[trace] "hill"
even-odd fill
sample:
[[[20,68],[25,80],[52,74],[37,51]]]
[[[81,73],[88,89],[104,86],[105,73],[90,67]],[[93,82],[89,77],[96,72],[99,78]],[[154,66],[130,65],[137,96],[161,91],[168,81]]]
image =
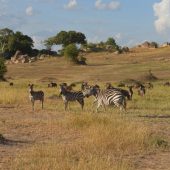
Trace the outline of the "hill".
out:
[[[112,53],[91,53],[86,55],[87,61],[88,66],[83,66],[69,65],[65,62],[64,58],[50,58],[40,61],[34,63],[26,64],[8,65],[8,70],[7,77],[11,77],[15,79],[33,79],[37,80],[41,79],[45,77],[54,78],[61,82],[62,81],[80,81],[84,80],[91,81],[91,80],[96,81],[103,81],[101,82],[110,81],[116,82],[126,78],[137,78],[143,74],[149,71],[147,70],[152,70],[156,76],[162,79],[170,79],[170,71],[169,67],[170,59],[170,48],[148,49],[140,49],[132,49],[130,53],[117,55]]]

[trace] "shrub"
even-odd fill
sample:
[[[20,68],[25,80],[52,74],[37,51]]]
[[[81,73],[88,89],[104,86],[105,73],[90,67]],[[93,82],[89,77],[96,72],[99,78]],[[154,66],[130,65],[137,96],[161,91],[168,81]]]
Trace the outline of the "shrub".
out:
[[[4,58],[0,56],[0,80],[4,80],[4,75],[7,71],[7,68],[6,67]]]
[[[79,51],[76,46],[75,44],[71,44],[67,46],[64,51],[64,55],[68,61],[70,61],[74,63],[78,63],[78,57]]]

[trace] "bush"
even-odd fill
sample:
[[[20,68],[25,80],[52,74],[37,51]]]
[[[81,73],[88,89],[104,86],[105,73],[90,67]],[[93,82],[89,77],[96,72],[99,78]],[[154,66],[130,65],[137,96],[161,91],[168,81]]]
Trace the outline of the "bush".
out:
[[[6,67],[4,58],[0,56],[0,80],[4,80],[4,75],[7,71],[7,68]]]
[[[67,46],[64,51],[64,55],[68,61],[70,61],[74,63],[78,63],[78,57],[79,51],[76,46],[75,44],[71,44]]]
[[[87,65],[86,62],[87,59],[85,57],[81,56],[80,56],[78,60],[78,64],[83,65]]]

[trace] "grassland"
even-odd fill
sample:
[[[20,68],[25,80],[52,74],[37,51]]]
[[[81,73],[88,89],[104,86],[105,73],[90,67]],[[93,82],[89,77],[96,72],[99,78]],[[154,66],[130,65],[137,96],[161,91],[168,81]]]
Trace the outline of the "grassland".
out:
[[[170,49],[168,48],[153,50],[135,50],[131,53],[119,55],[115,55],[111,53],[103,53],[87,54],[88,66],[71,66],[66,64],[63,58],[49,58],[45,60],[30,64],[8,65],[8,72],[6,76],[8,80],[14,82],[14,86],[10,87],[7,82],[0,82],[0,133],[5,139],[0,144],[0,169],[23,170],[45,170],[49,169],[66,170],[144,170],[148,169],[157,170],[163,169],[168,170],[170,166],[169,160],[170,152],[169,148],[170,136],[170,105],[169,101],[170,91],[170,87],[163,87],[163,82],[170,80]],[[78,103],[71,103],[69,107],[69,111],[65,112],[63,103],[60,98],[53,99],[49,99],[50,96],[59,94],[58,88],[47,88],[47,84],[51,79],[58,83],[63,82],[79,82],[85,80],[103,87],[105,82],[111,82],[116,85],[120,81],[129,78],[140,79],[141,75],[147,73],[149,69],[160,79],[153,83],[155,87],[151,90],[147,90],[145,97],[139,97],[135,91],[133,100],[128,102],[126,114],[121,114],[117,108],[107,108],[106,112],[101,108],[99,113],[95,113],[92,107],[93,98],[85,99],[85,107],[82,112]],[[31,105],[28,99],[28,83],[34,83],[37,90],[42,89],[45,93],[45,109],[41,110],[40,103],[36,101],[35,112],[32,112]],[[74,89],[80,89],[79,83]]]

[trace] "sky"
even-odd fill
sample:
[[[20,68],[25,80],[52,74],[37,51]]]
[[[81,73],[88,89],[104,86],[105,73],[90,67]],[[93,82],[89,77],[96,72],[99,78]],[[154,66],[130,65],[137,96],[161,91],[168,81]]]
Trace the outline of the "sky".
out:
[[[63,30],[67,31],[72,30],[79,31],[85,34],[89,42],[95,42],[106,41],[108,37],[112,37],[116,39],[117,43],[123,46],[134,46],[147,40],[150,41],[155,41],[159,43],[170,41],[170,0],[0,0],[0,29],[7,27],[15,31],[20,31],[24,34],[29,35],[35,41],[34,46],[39,49],[44,48],[42,41],[54,35]]]

